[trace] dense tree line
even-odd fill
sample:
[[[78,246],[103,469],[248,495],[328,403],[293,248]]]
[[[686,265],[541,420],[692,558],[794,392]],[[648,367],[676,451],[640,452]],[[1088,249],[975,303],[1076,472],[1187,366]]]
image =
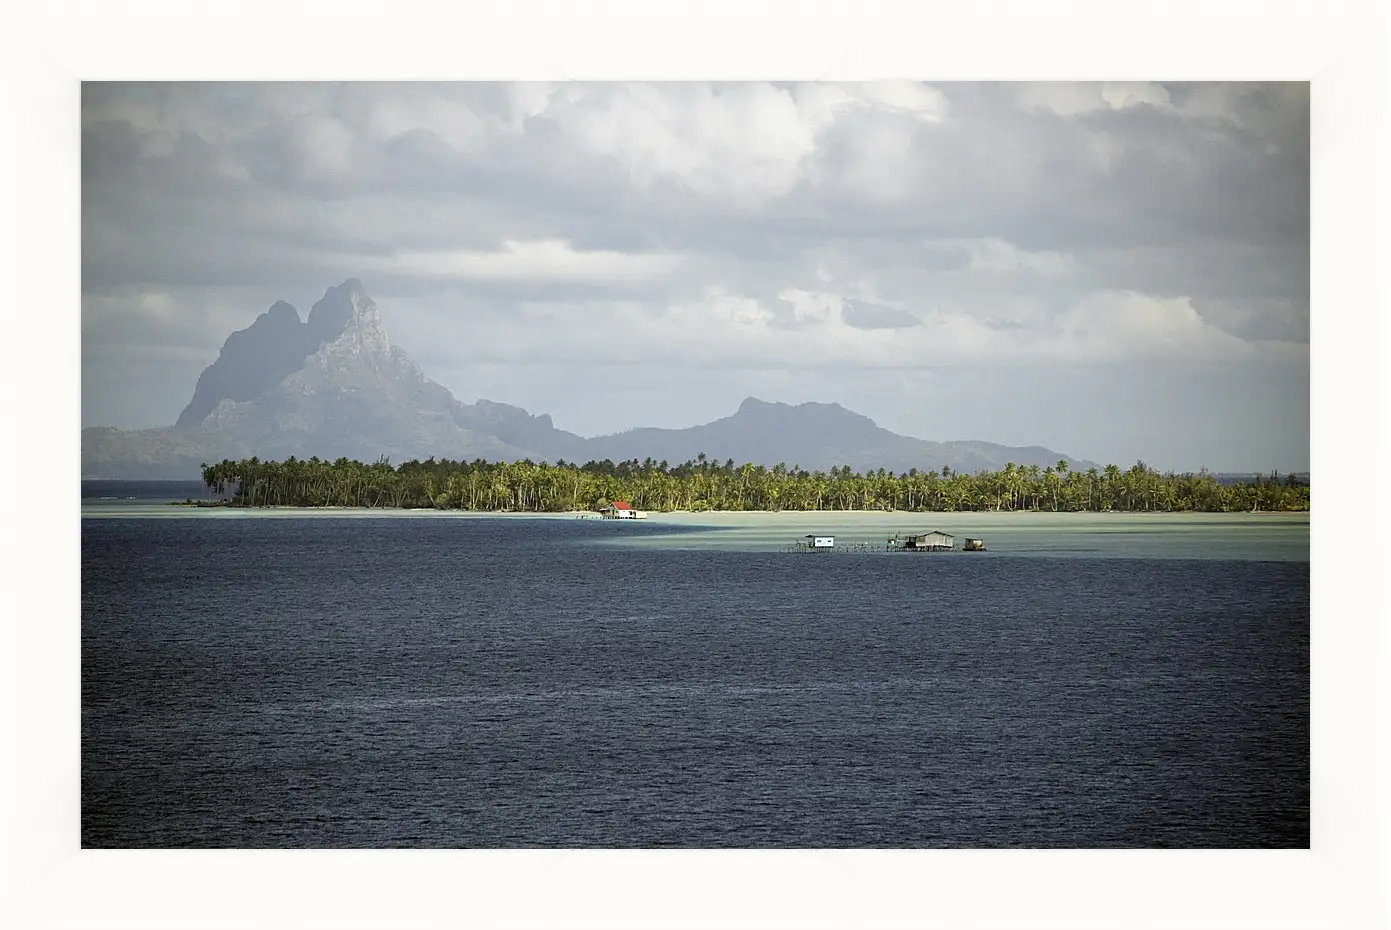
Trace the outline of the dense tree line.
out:
[[[1308,511],[1309,487],[1291,476],[1273,475],[1238,484],[1220,484],[1212,474],[1162,474],[1140,462],[1125,471],[1114,465],[1077,473],[1063,460],[1049,467],[1007,465],[999,471],[964,474],[949,470],[853,473],[848,466],[809,472],[797,466],[714,463],[703,456],[677,465],[651,461],[566,463],[411,460],[393,468],[385,458],[369,465],[344,458],[329,462],[317,458],[262,462],[257,457],[202,466],[203,480],[211,493],[235,506],[370,507],[545,512],[598,509],[616,500],[629,500],[636,508],[657,511],[687,510],[1128,511]]]

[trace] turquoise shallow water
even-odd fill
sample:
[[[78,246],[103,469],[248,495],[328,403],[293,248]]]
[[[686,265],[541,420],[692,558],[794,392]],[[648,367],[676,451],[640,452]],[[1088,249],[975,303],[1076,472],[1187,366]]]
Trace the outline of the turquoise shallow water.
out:
[[[817,513],[656,515],[647,522],[677,530],[700,527],[699,532],[657,536],[645,534],[632,544],[760,550],[783,548],[810,534],[834,534],[838,545],[864,543],[881,548],[891,534],[939,530],[955,536],[958,549],[964,536],[980,537],[986,542],[987,553],[891,554],[895,557],[982,557],[1005,556],[1283,561],[1309,561],[1310,533],[1308,514],[1204,514],[884,513]]]
[[[972,559],[1004,556],[1282,561],[1310,561],[1310,514],[1247,514],[928,513],[828,512],[818,513],[651,513],[646,521],[604,521],[611,544],[697,550],[782,551],[808,534],[833,534],[841,548],[865,543],[881,550],[891,534],[940,530],[958,537],[974,536],[985,539],[988,552],[969,554]],[[570,514],[503,515],[454,512],[291,508],[255,510],[174,507],[160,499],[84,499],[82,517],[226,520],[265,519],[527,520],[577,520]],[[940,553],[910,557],[958,557]]]

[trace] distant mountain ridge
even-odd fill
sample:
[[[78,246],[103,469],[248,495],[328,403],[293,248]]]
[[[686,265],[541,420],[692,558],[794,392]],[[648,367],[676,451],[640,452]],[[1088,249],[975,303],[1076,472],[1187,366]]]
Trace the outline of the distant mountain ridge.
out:
[[[1085,469],[1096,464],[1038,447],[1012,447],[977,441],[932,442],[896,434],[877,425],[872,419],[836,404],[806,403],[795,405],[765,402],[751,397],[744,400],[734,415],[698,426],[682,429],[641,428],[589,440],[586,453],[590,458],[619,460],[649,457],[674,463],[690,460],[702,453],[719,462],[732,457],[736,463],[800,465],[809,471],[847,465],[858,472],[883,468],[893,471],[950,469],[963,472],[998,469],[1011,460],[1017,465],[1046,467],[1066,458],[1070,466]]]
[[[392,462],[429,458],[556,461],[651,459],[675,464],[704,454],[712,460],[794,465],[813,471],[847,465],[857,471],[949,468],[965,472],[1002,468],[1006,462],[1044,467],[1065,459],[1078,470],[1095,464],[1040,447],[1012,447],[977,441],[933,442],[898,435],[837,404],[806,403],[793,406],[747,398],[732,416],[684,429],[641,428],[589,439],[555,428],[550,416],[487,400],[465,405],[427,376],[407,353],[390,343],[376,305],[359,280],[351,278],[327,290],[303,322],[294,306],[279,300],[249,326],[228,336],[217,359],[201,373],[189,402],[171,428],[128,431],[97,427],[82,430],[83,477],[116,479],[197,478],[200,464],[228,458],[344,457],[372,461],[386,455]]]

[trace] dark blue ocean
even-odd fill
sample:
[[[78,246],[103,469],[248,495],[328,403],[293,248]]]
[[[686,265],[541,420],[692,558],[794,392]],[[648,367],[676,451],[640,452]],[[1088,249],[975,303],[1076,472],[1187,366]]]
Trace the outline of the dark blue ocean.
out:
[[[1309,846],[1309,563],[1302,562],[940,555],[819,555],[612,545],[616,532],[634,536],[672,529],[584,520],[325,518],[82,520],[82,843],[84,847],[1300,847]]]

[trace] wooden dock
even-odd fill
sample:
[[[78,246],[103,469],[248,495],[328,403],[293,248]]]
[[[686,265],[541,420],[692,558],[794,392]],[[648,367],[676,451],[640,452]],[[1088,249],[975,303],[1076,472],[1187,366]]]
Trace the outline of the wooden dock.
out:
[[[833,547],[829,546],[816,546],[803,542],[796,542],[789,545],[785,551],[790,552],[824,553],[847,552],[857,553],[864,552],[882,551],[880,547],[867,542],[842,543]]]

